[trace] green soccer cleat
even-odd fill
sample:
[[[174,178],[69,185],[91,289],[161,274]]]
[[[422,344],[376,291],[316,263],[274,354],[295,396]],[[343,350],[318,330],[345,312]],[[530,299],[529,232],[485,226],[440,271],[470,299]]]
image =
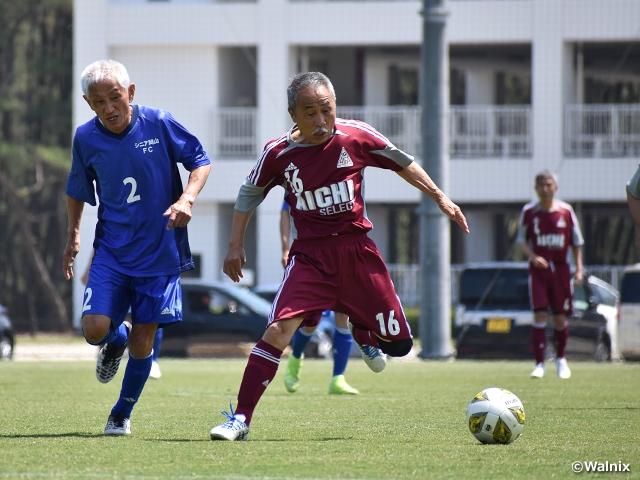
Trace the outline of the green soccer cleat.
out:
[[[288,392],[292,393],[296,392],[299,387],[299,372],[301,367],[303,363],[304,355],[298,358],[291,354],[288,358],[287,368],[285,374],[284,380],[286,388]]]
[[[329,390],[329,394],[346,394],[355,395],[359,394],[359,391],[349,385],[346,381],[344,375],[337,375],[332,378]]]

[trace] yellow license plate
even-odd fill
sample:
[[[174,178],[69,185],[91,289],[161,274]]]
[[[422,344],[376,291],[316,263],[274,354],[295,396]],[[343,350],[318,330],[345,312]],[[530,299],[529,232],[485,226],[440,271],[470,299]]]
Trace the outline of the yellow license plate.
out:
[[[511,319],[507,318],[491,318],[487,320],[486,327],[486,331],[489,333],[509,333],[511,326]]]

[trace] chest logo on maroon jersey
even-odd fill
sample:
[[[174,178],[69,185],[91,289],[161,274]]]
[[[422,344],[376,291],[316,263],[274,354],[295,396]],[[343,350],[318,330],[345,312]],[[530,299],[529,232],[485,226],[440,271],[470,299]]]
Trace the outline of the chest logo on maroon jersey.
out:
[[[565,246],[565,236],[563,233],[549,232],[549,228],[553,229],[552,224],[548,222],[542,225],[539,217],[533,217],[534,244],[538,247],[544,247],[550,250],[562,250]],[[566,227],[566,222],[562,217],[557,223],[556,228],[562,228],[560,224],[562,220],[562,226]]]
[[[559,228],[566,228],[567,225],[565,220],[564,217],[560,217],[556,225]]]
[[[303,211],[318,211],[319,214],[324,216],[337,214],[353,210],[355,196],[354,183],[352,179],[339,182],[310,191],[305,190],[301,191],[295,191],[296,203],[295,209]]]
[[[346,167],[353,166],[353,161],[344,147],[343,146],[337,163],[337,168],[342,168]]]

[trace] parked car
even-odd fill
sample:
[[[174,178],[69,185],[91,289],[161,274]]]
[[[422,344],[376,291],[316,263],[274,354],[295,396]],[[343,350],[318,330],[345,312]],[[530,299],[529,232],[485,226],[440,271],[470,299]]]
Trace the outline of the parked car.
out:
[[[625,359],[636,360],[640,360],[640,264],[626,268],[623,274],[620,287],[620,305],[619,328],[619,346],[621,354]]]
[[[527,263],[505,262],[468,264],[460,275],[460,303],[456,308],[454,328],[458,358],[517,359],[532,359],[531,332],[533,314],[530,308],[528,289],[528,267]],[[602,361],[618,358],[617,327],[619,292],[612,286],[594,276],[590,276],[580,285],[574,286],[573,314],[568,318],[570,332],[565,354],[568,359],[587,359]],[[547,329],[547,358],[555,357],[555,344],[553,336],[553,325],[550,319]]]
[[[263,335],[266,328],[271,304],[247,289],[233,284],[187,279],[182,279],[183,321],[164,328],[161,356],[186,356],[190,345],[199,344],[238,342],[257,342]]]
[[[14,336],[13,327],[8,315],[8,309],[0,304],[0,360],[8,360],[12,359],[14,346]]]
[[[315,331],[304,353],[306,358],[332,358],[332,341],[335,328],[335,316],[334,312],[326,311],[323,314],[317,329]],[[251,290],[271,304],[276,296],[279,284],[270,284],[253,287]],[[357,350],[358,355],[361,353]]]

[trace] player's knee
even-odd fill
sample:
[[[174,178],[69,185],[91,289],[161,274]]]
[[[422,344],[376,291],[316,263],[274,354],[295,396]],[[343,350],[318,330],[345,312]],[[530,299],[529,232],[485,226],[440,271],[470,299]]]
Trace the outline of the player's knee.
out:
[[[85,315],[82,320],[82,332],[88,344],[95,345],[100,345],[108,334],[111,323],[108,317],[100,315]]]
[[[413,346],[413,342],[411,338],[406,339],[388,342],[378,341],[380,349],[384,353],[392,357],[402,357],[408,354],[411,350]]]

